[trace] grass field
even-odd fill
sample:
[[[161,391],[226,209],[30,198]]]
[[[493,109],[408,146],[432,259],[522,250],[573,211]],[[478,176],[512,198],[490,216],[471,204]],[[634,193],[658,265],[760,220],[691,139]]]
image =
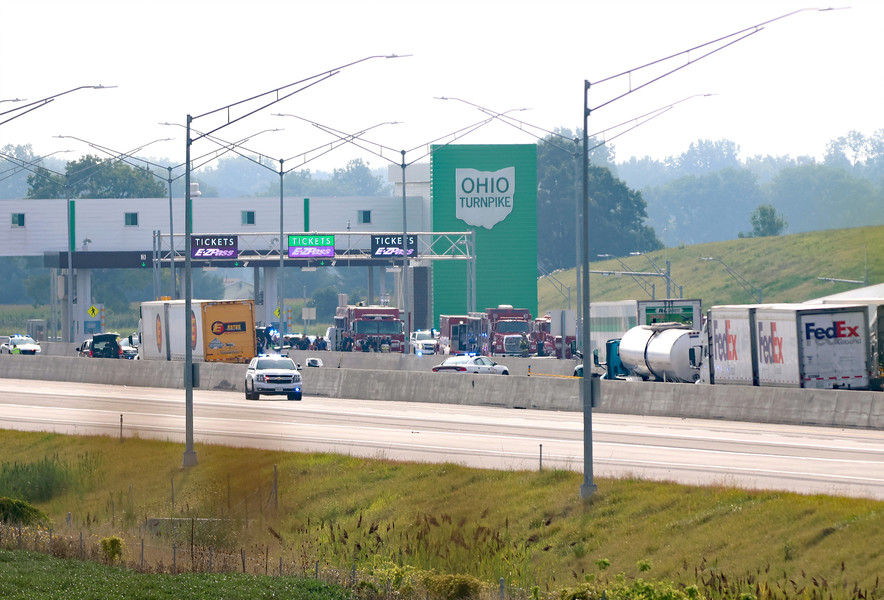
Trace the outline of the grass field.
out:
[[[757,291],[745,289],[718,261],[702,261],[701,257],[718,257],[752,287],[761,289],[763,302],[797,302],[854,289],[861,284],[823,282],[819,277],[862,281],[867,277],[870,286],[884,281],[884,226],[834,230],[752,239],[741,239],[661,250],[647,255],[665,271],[666,260],[670,261],[672,281],[683,287],[683,298],[700,298],[704,308],[720,304],[743,304],[757,302]],[[636,299],[649,299],[649,295],[628,275],[608,276],[595,274],[590,276],[590,294],[593,301]],[[567,291],[563,295],[548,278],[541,278],[538,283],[539,312],[567,306]],[[629,256],[622,259],[633,272],[653,272],[654,268],[645,256]],[[623,265],[614,259],[602,260],[592,257],[591,270],[626,271]],[[558,271],[554,276],[563,284],[571,287],[572,303],[576,303],[575,270]],[[655,284],[655,299],[666,299],[665,278],[646,278],[647,284]],[[672,298],[678,298],[679,290],[672,288]]]
[[[141,539],[147,539],[149,570],[168,572],[173,543],[178,545],[181,572],[192,568],[183,551],[192,546],[212,548],[218,566],[224,556],[234,557],[233,570],[240,570],[240,555],[248,575],[311,573],[314,564],[335,573],[354,573],[401,598],[425,598],[426,588],[416,584],[431,573],[473,578],[485,584],[487,597],[496,597],[499,579],[504,578],[508,597],[594,597],[587,589],[606,590],[609,597],[644,582],[656,582],[656,591],[645,597],[666,597],[664,582],[672,582],[677,593],[714,598],[878,598],[878,580],[884,559],[880,541],[884,532],[884,504],[878,501],[709,487],[691,487],[633,479],[595,480],[600,490],[587,502],[577,498],[582,475],[563,471],[528,472],[475,470],[452,464],[412,464],[325,454],[301,454],[198,445],[199,467],[181,469],[183,444],[175,443],[0,431],[4,455],[0,478],[0,496],[7,495],[15,471],[48,494],[34,504],[50,516],[57,540],[67,535],[73,547],[81,533],[93,549],[102,537],[118,534],[125,542],[124,562],[138,571]],[[187,527],[158,536],[146,534],[140,525],[154,518],[212,519],[216,526]],[[100,577],[113,585],[132,585],[129,572]],[[0,575],[12,567],[18,562],[0,554]],[[46,565],[52,574],[74,568]],[[8,531],[0,545],[12,542]]]

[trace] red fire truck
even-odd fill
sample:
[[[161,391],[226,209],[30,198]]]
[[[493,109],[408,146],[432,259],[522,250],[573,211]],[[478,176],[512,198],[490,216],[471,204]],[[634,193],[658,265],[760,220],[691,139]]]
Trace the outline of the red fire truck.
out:
[[[571,343],[577,339],[574,335],[565,335],[564,348],[562,342],[562,335],[552,335],[552,316],[548,314],[534,320],[531,336],[533,342],[536,348],[538,356],[554,356],[559,359],[563,358],[568,359],[572,358],[571,351]]]
[[[500,305],[496,308],[487,308],[484,313],[487,320],[488,351],[492,355],[505,355],[518,356],[523,352],[520,346],[523,332],[528,338],[529,344],[528,354],[536,354],[536,343],[531,337],[532,317],[528,309],[514,308],[510,305]]]
[[[349,305],[336,307],[335,326],[339,331],[341,341],[340,346],[342,350],[404,352],[406,348],[403,323],[400,317],[400,311],[397,307],[382,306]]]

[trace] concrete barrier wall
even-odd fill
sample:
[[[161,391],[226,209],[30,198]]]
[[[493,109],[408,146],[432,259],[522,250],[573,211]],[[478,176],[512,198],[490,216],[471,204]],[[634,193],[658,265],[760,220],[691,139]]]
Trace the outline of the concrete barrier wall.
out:
[[[442,362],[448,355],[415,356],[399,354],[359,352],[327,352],[291,350],[287,353],[297,362],[305,366],[307,357],[317,357],[322,359],[326,367],[335,367],[339,365],[343,368],[400,371],[421,371],[430,372],[432,367]],[[527,375],[530,368],[533,373],[541,373],[557,375],[572,375],[574,366],[580,361],[570,360],[558,360],[548,357],[523,359],[519,357],[490,357],[495,361],[507,366],[512,375]],[[42,356],[62,356],[71,357],[75,356],[75,344],[60,342],[45,342],[41,344]]]
[[[876,429],[884,429],[884,394],[877,392],[695,385],[690,384],[602,381],[596,412],[608,413]],[[304,396],[494,406],[523,409],[581,411],[581,380],[561,377],[440,374],[417,370],[373,370],[331,365],[327,362],[323,368],[303,368]],[[44,356],[4,356],[0,357],[0,377],[184,389],[184,364],[176,362],[111,360]],[[244,392],[245,365],[198,363],[198,388]],[[387,355],[382,358],[394,363],[407,357]]]

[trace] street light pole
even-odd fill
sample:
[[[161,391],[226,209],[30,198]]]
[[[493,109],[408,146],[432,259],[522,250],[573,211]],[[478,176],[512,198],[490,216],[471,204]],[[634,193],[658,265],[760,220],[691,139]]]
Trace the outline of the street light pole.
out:
[[[111,156],[120,161],[127,162],[126,159],[132,159],[153,167],[162,167],[149,161],[135,157],[133,153],[141,151],[148,146],[159,142],[172,141],[173,138],[163,138],[154,140],[127,152],[120,152],[75,136],[59,135],[53,137],[73,139],[84,143],[95,149]],[[176,297],[176,289],[174,257],[173,209],[172,184],[175,178],[172,177],[172,170],[182,165],[173,166],[168,166],[168,175],[167,180],[169,193],[170,245],[170,274],[171,288],[170,297]],[[145,167],[144,171],[158,178],[163,177]],[[161,250],[158,245],[157,250]]]
[[[584,434],[584,478],[580,490],[580,497],[584,499],[591,497],[598,489],[593,479],[592,422],[593,391],[591,329],[589,261],[589,194],[588,177],[589,165],[588,124],[590,113],[588,103],[589,81],[585,79],[583,94],[583,168],[582,189],[583,195],[582,236],[582,310],[583,314],[582,327],[584,375],[581,381]]]
[[[406,150],[401,150],[402,197],[403,228],[402,251],[403,249],[402,275],[403,315],[405,319],[404,344],[405,343],[404,353],[409,354],[411,350],[410,346],[411,316],[409,309],[408,288],[408,267],[409,263],[408,250],[407,225],[406,190]]]
[[[573,138],[574,150],[572,154],[574,161],[575,249],[575,270],[577,302],[576,318],[577,328],[577,347],[582,352],[584,348],[584,341],[582,337],[583,307],[581,288],[581,235],[580,231],[581,191],[577,183],[581,179],[582,155],[580,137]],[[664,114],[679,104],[695,97],[708,96],[712,94],[696,94],[651,111],[629,120],[592,134],[591,138],[613,130],[618,130],[627,125],[632,125],[628,129],[610,137],[605,141],[591,148],[587,152],[592,150]],[[522,131],[526,131],[525,127],[543,132],[550,136],[565,138],[561,133],[545,129],[508,116],[508,113],[514,111],[498,112],[463,99],[451,97],[437,97],[443,100],[455,100],[473,106],[488,115]],[[532,133],[535,138],[549,144],[548,139]],[[565,148],[550,143],[551,146],[567,152]],[[520,111],[528,109],[514,109]]]
[[[634,251],[629,253],[632,256],[644,256],[649,261],[656,271],[665,277],[667,289],[667,299],[671,299],[671,288],[673,284],[671,277],[671,263],[669,259],[666,259],[666,268],[665,273],[651,257],[644,252],[638,251]]]
[[[410,350],[410,345],[407,341],[410,335],[411,318],[408,299],[408,245],[406,171],[408,166],[429,155],[431,150],[410,162],[406,162],[406,153],[431,145],[435,142],[447,137],[453,137],[445,145],[449,144],[495,119],[493,115],[483,120],[411,149],[399,151],[401,158],[399,164],[402,170],[403,226],[403,236],[401,248],[403,254],[402,261],[401,285],[404,322],[405,328],[404,335],[406,342],[403,352],[407,354]],[[382,152],[385,150],[393,152],[389,147],[362,139],[361,134],[348,134],[334,128],[310,121],[309,122],[344,141],[345,141],[374,154],[396,165],[397,163]],[[370,144],[380,150],[368,149],[359,142]],[[307,121],[307,120],[295,115],[283,115],[292,116]]]
[[[707,261],[715,261],[720,263],[725,269],[745,290],[751,294],[757,294],[757,301],[760,305],[762,302],[762,290],[748,282],[744,277],[729,266],[720,258],[716,257],[700,257],[700,260]]]
[[[101,85],[93,86],[86,85],[77,87],[57,94],[52,95],[6,111],[0,112],[0,117],[9,114],[13,115],[0,123],[2,125],[37,109],[47,105],[59,97],[82,89],[111,89],[118,86],[105,86]],[[7,100],[13,102],[23,101],[18,99]]]
[[[170,238],[170,299],[177,299],[178,294],[177,289],[177,284],[175,266],[174,222],[173,200],[172,185],[173,181],[172,172],[173,166],[167,166],[168,172],[169,210],[169,222],[170,228],[169,232]]]
[[[823,11],[835,9],[812,9],[808,8],[794,11],[672,55],[597,81],[596,84],[602,83],[625,77],[629,78],[630,84],[628,90],[617,95],[592,109],[597,110],[644,88],[678,71],[683,68],[745,39],[763,30],[763,26],[799,13],[812,10]],[[591,360],[592,352],[591,343],[589,281],[589,244],[588,235],[589,227],[588,210],[589,206],[588,173],[589,154],[587,129],[590,112],[588,101],[588,94],[591,84],[588,80],[584,80],[583,93],[583,230],[584,237],[582,241],[583,255],[583,308],[584,316],[582,329],[584,336],[584,373],[586,373],[587,359]],[[584,415],[584,483],[579,491],[582,499],[592,495],[597,489],[592,480],[591,417],[592,399],[591,377],[584,377],[582,383]],[[640,70],[656,65],[684,54],[689,54],[693,52],[695,56],[685,64],[676,67],[639,85],[632,85],[632,78]],[[696,57],[697,51],[715,44],[721,45]],[[761,294],[759,289],[759,303]]]
[[[185,448],[183,455],[183,467],[197,466],[197,457],[194,447],[193,412],[193,351],[194,333],[193,328],[195,324],[192,319],[192,270],[191,247],[192,224],[191,175],[191,147],[192,143],[191,130],[192,117],[189,113],[186,118],[185,188],[185,237],[184,242],[185,264],[185,275],[184,279],[185,293],[184,318],[186,335],[185,340],[185,371],[184,375],[185,391],[185,419],[186,423]]]
[[[283,286],[284,282],[283,272],[284,268],[284,257],[283,252],[284,244],[283,240],[284,232],[284,173],[284,159],[280,157],[279,162],[280,187],[279,210],[279,262],[277,282],[277,296],[279,315],[279,324],[280,348],[284,345],[284,341],[283,337],[286,333]]]
[[[224,123],[200,134],[198,138],[209,137],[216,132],[304,90],[339,73],[344,68],[375,58],[397,58],[397,55],[371,55],[341,66],[239,101],[201,114],[194,118],[188,113],[186,123],[185,201],[185,319],[189,321],[192,309],[192,264],[191,255],[192,211],[190,186],[191,172],[191,148],[193,141],[191,134],[192,120],[224,112],[228,113]],[[185,326],[186,330],[185,357],[186,448],[183,457],[183,466],[196,466],[197,459],[193,444],[193,377],[192,326],[188,321]],[[230,112],[231,108],[267,97],[271,98],[265,104],[238,117],[232,118]]]

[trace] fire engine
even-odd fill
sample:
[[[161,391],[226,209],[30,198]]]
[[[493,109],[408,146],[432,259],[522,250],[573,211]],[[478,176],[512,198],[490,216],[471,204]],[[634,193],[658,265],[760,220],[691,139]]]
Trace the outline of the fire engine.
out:
[[[490,355],[506,355],[517,356],[521,354],[520,344],[523,332],[528,338],[529,344],[528,354],[535,354],[537,350],[536,343],[531,337],[532,317],[528,309],[514,308],[510,305],[500,305],[496,308],[487,308],[484,313],[487,323],[488,350]]]
[[[534,319],[531,337],[536,348],[538,356],[554,356],[559,359],[563,358],[568,359],[572,358],[571,351],[571,345],[577,338],[573,335],[566,335],[564,341],[564,348],[562,342],[562,335],[552,335],[552,318],[550,314]]]
[[[335,326],[340,332],[341,349],[357,351],[376,351],[405,352],[406,346],[403,323],[400,317],[400,311],[397,307],[383,306],[348,305],[336,307]]]

